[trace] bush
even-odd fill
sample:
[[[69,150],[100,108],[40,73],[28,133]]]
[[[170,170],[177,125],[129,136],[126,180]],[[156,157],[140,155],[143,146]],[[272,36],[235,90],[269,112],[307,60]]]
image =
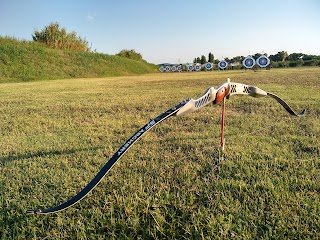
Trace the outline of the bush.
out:
[[[142,55],[139,53],[138,53],[133,49],[130,50],[125,49],[121,50],[118,54],[115,54],[118,56],[127,58],[138,61],[142,61],[143,59],[142,60]]]
[[[297,61],[292,61],[288,63],[288,66],[291,67],[301,67],[303,64],[303,62],[299,60]]]
[[[315,59],[311,59],[313,60],[308,60],[304,61],[303,67],[304,66],[317,66],[319,64],[319,60]]]
[[[278,68],[279,67],[279,63],[278,65],[279,62],[275,62],[271,61],[270,66],[272,66],[274,68]]]
[[[67,33],[65,28],[60,28],[59,24],[57,23],[50,23],[50,24],[40,31],[36,30],[32,36],[34,41],[39,42],[46,44],[49,48],[60,49],[73,50],[80,51],[84,51],[86,52],[90,50],[88,46],[88,42],[80,37],[77,36],[76,32]]]

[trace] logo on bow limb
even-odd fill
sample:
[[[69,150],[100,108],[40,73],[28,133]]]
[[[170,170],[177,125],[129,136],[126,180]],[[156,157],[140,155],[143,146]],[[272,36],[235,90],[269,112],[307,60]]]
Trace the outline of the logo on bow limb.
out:
[[[191,99],[189,98],[184,100],[177,105],[169,109],[146,124],[130,137],[114,154],[101,169],[93,179],[80,192],[70,199],[60,205],[50,208],[42,210],[40,209],[28,210],[27,213],[34,214],[47,214],[57,212],[65,209],[77,203],[98,185],[101,180],[120,158],[127,152],[130,147],[148,131],[155,126],[171,116],[181,116],[195,111],[211,103],[216,105],[222,102],[221,136],[220,142],[221,152],[224,150],[224,116],[225,100],[233,95],[237,95],[238,94],[251,96],[257,98],[268,96],[273,98],[285,108],[288,113],[299,118],[305,114],[305,109],[297,115],[293,110],[286,102],[276,95],[265,91],[257,87],[233,82],[228,81],[215,88],[213,87],[208,88],[202,96],[197,99]]]

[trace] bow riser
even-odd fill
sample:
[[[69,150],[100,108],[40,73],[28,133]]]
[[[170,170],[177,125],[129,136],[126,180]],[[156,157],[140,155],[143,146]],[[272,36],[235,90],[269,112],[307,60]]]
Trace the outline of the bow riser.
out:
[[[208,88],[204,94],[202,96],[197,99],[192,99],[183,107],[176,113],[176,116],[182,116],[188,113],[194,112],[195,111],[207,105],[212,102],[215,106],[217,104],[230,94],[230,83],[228,82],[218,86],[216,89],[213,87]]]
[[[266,92],[261,89],[257,87],[247,85],[238,83],[231,83],[227,82],[217,87],[216,89],[213,87],[208,88],[204,94],[200,97],[196,99],[192,99],[182,108],[176,113],[176,116],[182,116],[195,111],[207,105],[212,102],[215,105],[222,101],[226,97],[233,95],[239,94],[243,95],[247,95],[258,98],[267,96],[267,92]]]

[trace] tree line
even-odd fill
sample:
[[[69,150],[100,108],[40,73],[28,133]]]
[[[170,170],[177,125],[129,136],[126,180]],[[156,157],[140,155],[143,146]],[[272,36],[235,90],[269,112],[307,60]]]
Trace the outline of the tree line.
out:
[[[264,55],[270,59],[270,67],[288,67],[311,66],[320,66],[320,56],[316,55],[310,55],[302,53],[296,53],[288,54],[287,51],[280,51],[273,55],[269,55],[266,53],[255,53],[252,57],[256,60],[262,55]],[[193,63],[204,64],[208,62],[215,64],[219,63],[220,59],[214,59],[214,55],[210,51],[207,58],[204,55],[194,58]],[[234,67],[238,66],[242,67],[242,61],[247,57],[243,56],[237,56],[230,59],[225,57],[224,60]]]

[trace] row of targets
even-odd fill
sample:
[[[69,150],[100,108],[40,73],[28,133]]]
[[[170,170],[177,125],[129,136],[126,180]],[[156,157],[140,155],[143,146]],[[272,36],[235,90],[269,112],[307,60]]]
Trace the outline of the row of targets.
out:
[[[248,68],[249,69],[253,68],[255,65],[256,63],[259,67],[263,68],[267,67],[270,63],[270,59],[264,55],[262,55],[256,60],[251,56],[249,55],[244,59],[242,63],[244,67]],[[218,64],[218,65],[220,69],[224,69],[228,66],[228,62],[224,60],[221,60]]]
[[[200,63],[194,64],[188,64],[170,65],[160,66],[159,70],[161,71],[159,72],[171,72],[192,71],[199,71],[202,69],[204,69],[208,71],[212,69],[214,65],[210,62],[208,62],[204,64],[198,64]],[[267,67],[270,63],[270,62],[269,58],[264,55],[261,55],[256,61],[252,56],[248,55],[242,62],[243,66],[249,69],[253,68],[256,63],[259,67],[263,68]],[[223,59],[223,60],[219,61],[218,66],[222,70],[228,67],[228,62]]]
[[[204,64],[188,64],[176,65],[172,65],[160,66],[159,70],[161,71],[159,72],[173,72],[190,71],[200,71],[201,69],[210,70],[213,68],[213,64],[209,62],[208,62]]]
[[[267,67],[270,63],[270,59],[264,55],[262,55],[256,60],[251,56],[247,56],[243,61],[243,66],[249,69],[253,68],[256,63],[259,67],[263,68]]]

